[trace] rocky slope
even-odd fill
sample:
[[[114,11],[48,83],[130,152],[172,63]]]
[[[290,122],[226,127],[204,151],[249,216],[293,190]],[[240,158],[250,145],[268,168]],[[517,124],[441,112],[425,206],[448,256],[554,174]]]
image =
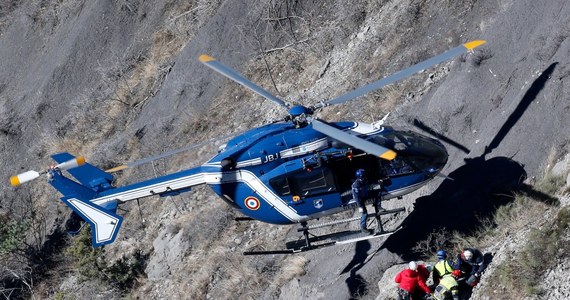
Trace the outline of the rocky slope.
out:
[[[457,181],[439,179],[404,200],[387,203],[387,207],[406,206],[411,213],[399,221],[407,227],[388,239],[320,250],[294,256],[243,257],[238,253],[252,247],[278,248],[287,238],[289,228],[258,223],[237,224],[231,220],[236,214],[204,187],[172,199],[151,199],[123,205],[125,222],[117,242],[104,248],[99,258],[110,263],[139,256],[142,267],[126,291],[99,278],[83,278],[66,248],[77,240],[60,234],[69,213],[49,186],[39,181],[16,189],[1,183],[0,217],[3,222],[32,219],[36,234],[27,235],[26,246],[38,250],[35,256],[2,257],[2,292],[12,289],[25,297],[32,292],[36,298],[75,297],[121,298],[126,293],[139,298],[205,299],[234,298],[328,299],[377,298],[377,283],[390,267],[419,256],[412,248],[429,233],[443,227],[466,233],[480,225],[480,217],[494,214],[493,194],[520,180],[522,175],[539,180],[569,152],[569,112],[570,6],[569,1],[411,0],[373,1],[218,1],[66,0],[54,2],[33,0],[0,3],[0,171],[4,179],[26,169],[40,169],[50,163],[49,155],[62,150],[85,155],[90,162],[104,168],[259,125],[283,114],[275,105],[216,75],[196,60],[201,52],[213,55],[286,100],[308,105],[333,97],[464,42],[481,38],[489,42],[481,49],[417,75],[408,80],[340,106],[322,111],[320,118],[373,121],[392,111],[388,121],[395,126],[408,128],[415,117],[470,149],[468,156],[450,147],[450,162],[444,171]],[[215,152],[216,144],[120,174],[117,185],[201,164]],[[453,214],[447,221],[432,222],[441,210]],[[498,239],[492,250],[498,252],[505,247]],[[564,281],[555,269],[547,275]]]

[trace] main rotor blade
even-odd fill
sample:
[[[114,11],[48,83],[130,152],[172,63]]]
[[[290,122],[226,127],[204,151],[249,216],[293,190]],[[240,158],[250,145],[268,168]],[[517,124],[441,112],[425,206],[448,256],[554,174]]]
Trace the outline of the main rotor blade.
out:
[[[195,144],[185,147],[173,150],[157,155],[145,158],[135,161],[118,166],[104,171],[108,173],[111,173],[127,169],[127,168],[131,168],[148,163],[180,153],[186,151],[202,146],[206,144],[233,137],[242,133],[249,130],[249,129],[237,132],[220,137],[212,138],[197,144]]]
[[[322,133],[332,138],[366,152],[366,153],[374,155],[386,160],[390,160],[394,159],[397,155],[395,151],[389,149],[376,144],[345,132],[321,121],[313,119],[312,123],[313,129]]]
[[[238,83],[256,93],[278,104],[278,105],[288,108],[285,102],[270,93],[252,82],[244,77],[236,71],[218,61],[214,58],[206,54],[202,54],[199,58],[200,62],[221,74]]]
[[[475,40],[454,48],[443,53],[426,60],[379,80],[349,92],[339,97],[330,100],[325,103],[329,105],[339,104],[353,99],[390,84],[405,78],[427,68],[445,61],[465,52],[470,51],[477,47],[486,43],[484,40]]]

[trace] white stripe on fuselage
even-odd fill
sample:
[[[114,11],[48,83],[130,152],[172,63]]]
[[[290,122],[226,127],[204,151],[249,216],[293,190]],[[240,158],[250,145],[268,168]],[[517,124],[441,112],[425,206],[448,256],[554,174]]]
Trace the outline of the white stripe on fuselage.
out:
[[[158,183],[108,195],[90,200],[94,204],[101,206],[109,202],[117,200],[117,201],[124,202],[158,194],[172,190],[176,190],[186,188],[205,183],[210,184],[220,184],[240,182],[244,182],[268,204],[275,209],[285,217],[293,222],[299,222],[308,218],[305,216],[301,216],[284,201],[274,193],[256,176],[251,172],[244,170],[226,172],[216,172],[200,173]]]
[[[283,150],[279,152],[279,158],[286,158],[293,157],[306,154],[315,151],[328,147],[328,138],[323,138],[312,142],[287,149]]]
[[[238,182],[244,182],[256,193],[272,207],[288,219],[294,222],[299,222],[307,219],[307,216],[301,216],[292,208],[269,188],[256,176],[252,172],[245,170],[240,170],[236,171],[219,173],[205,173],[205,182],[209,184],[222,184]]]
[[[170,180],[155,183],[150,185],[132,189],[108,195],[91,200],[91,202],[98,205],[102,205],[108,202],[116,200],[123,202],[153,195],[173,190],[181,189],[205,183],[203,173],[199,173]]]
[[[319,139],[315,141],[304,144],[286,149],[279,152],[279,158],[287,158],[299,156],[314,152],[328,147],[328,143],[329,137],[324,137],[326,138]],[[371,135],[383,131],[384,129],[383,127],[377,128],[370,124],[366,123],[359,123],[357,122],[355,127],[347,128],[343,130],[358,134]],[[259,165],[263,163],[261,157],[251,159],[239,161],[235,164],[237,168]],[[221,162],[209,162],[204,165],[219,167],[221,164]]]
[[[262,163],[262,161],[260,157],[252,159],[243,161],[241,161],[236,163],[236,167],[239,168],[250,166],[258,165]]]

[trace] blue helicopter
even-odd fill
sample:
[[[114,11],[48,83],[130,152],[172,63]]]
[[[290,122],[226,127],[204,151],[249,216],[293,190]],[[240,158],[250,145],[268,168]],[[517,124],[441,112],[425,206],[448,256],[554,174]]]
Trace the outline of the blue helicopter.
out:
[[[123,219],[116,211],[119,205],[128,201],[156,195],[163,197],[190,191],[193,186],[206,184],[228,204],[246,216],[238,220],[255,220],[275,224],[300,224],[305,239],[288,243],[286,250],[247,252],[243,254],[293,253],[341,243],[370,238],[342,233],[343,239],[338,239],[338,233],[309,237],[309,230],[339,222],[310,226],[307,222],[357,207],[350,191],[356,169],[367,170],[370,198],[367,203],[374,204],[376,211],[372,215],[381,226],[380,215],[399,212],[404,209],[383,211],[377,208],[377,199],[383,200],[400,197],[419,188],[438,175],[447,162],[448,154],[444,145],[437,140],[409,131],[399,131],[384,125],[385,118],[373,124],[357,122],[326,122],[313,116],[314,112],[328,106],[343,103],[407,77],[415,73],[481,46],[486,41],[476,40],[461,45],[389,76],[312,107],[293,106],[283,101],[242,76],[236,71],[207,55],[200,55],[199,60],[206,66],[283,107],[288,108],[288,114],[283,120],[252,129],[233,138],[220,148],[218,154],[201,166],[121,187],[114,187],[111,173],[180,152],[176,151],[124,165],[105,171],[85,162],[84,157],[77,157],[65,152],[52,155],[57,164],[42,172],[28,171],[9,178],[14,187],[46,174],[50,184],[62,194],[61,200],[91,226],[93,247],[112,243],[116,238]],[[76,179],[70,179],[63,174],[64,170]]]

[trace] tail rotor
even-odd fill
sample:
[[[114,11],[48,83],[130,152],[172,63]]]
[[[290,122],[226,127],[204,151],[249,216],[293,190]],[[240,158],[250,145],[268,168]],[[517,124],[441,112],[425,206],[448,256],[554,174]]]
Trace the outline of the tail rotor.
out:
[[[39,172],[38,171],[30,170],[10,177],[10,182],[12,186],[18,186],[22,184],[36,179],[43,175],[47,175],[50,170],[58,169],[59,170],[68,170],[82,165],[86,162],[84,157],[80,156],[58,164],[54,166],[52,166],[47,170]]]

